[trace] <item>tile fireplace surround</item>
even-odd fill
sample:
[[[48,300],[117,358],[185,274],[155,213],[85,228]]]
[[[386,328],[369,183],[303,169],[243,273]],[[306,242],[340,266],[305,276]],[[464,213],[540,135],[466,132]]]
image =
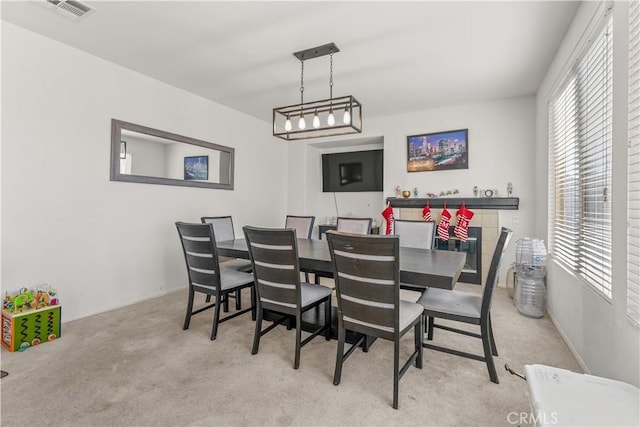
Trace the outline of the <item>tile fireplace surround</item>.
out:
[[[422,210],[428,201],[431,208],[434,221],[439,221],[440,212],[446,202],[447,208],[452,215],[451,225],[455,225],[455,213],[464,201],[467,208],[473,211],[474,215],[470,223],[470,227],[482,227],[482,284],[484,285],[491,260],[500,231],[498,209],[518,210],[519,198],[476,198],[470,197],[468,198],[386,198],[393,208],[395,218],[413,220],[422,220]]]

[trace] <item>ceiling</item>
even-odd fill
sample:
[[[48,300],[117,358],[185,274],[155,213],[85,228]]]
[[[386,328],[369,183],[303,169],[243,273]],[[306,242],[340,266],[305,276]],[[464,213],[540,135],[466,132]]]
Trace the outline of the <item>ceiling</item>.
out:
[[[45,0],[2,2],[2,19],[110,61],[265,121],[270,121],[272,108],[298,103],[300,99],[300,63],[291,53],[335,41],[341,52],[334,55],[334,96],[352,95],[362,102],[364,118],[530,94],[535,93],[580,3],[557,1],[385,2],[267,1],[247,2],[193,1],[86,1],[95,11],[75,21],[53,11]],[[305,101],[329,98],[329,58],[323,57],[305,61]]]

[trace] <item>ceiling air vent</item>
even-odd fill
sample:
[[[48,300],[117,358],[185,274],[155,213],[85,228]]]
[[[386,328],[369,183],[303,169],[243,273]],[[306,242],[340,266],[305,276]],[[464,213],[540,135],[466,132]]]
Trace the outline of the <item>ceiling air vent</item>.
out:
[[[46,4],[47,3],[57,12],[62,15],[74,20],[77,20],[96,10],[90,6],[86,4],[76,0],[46,0]]]

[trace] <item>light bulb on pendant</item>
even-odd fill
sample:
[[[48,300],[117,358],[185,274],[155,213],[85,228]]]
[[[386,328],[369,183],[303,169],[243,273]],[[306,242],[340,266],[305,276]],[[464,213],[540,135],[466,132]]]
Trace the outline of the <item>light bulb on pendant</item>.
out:
[[[320,127],[320,120],[318,115],[318,111],[316,109],[315,111],[312,124],[315,129],[316,127],[316,129]]]
[[[331,109],[327,119],[327,123],[330,127],[331,126],[335,125],[335,118],[332,110]]]
[[[289,117],[287,114],[287,117],[284,128],[288,132],[292,130],[292,125]]]
[[[347,107],[345,107],[345,109],[343,117],[343,123],[346,124],[350,124],[351,120],[351,116],[349,111]]]
[[[298,127],[300,130],[304,130],[306,127],[306,123],[303,114],[301,114],[298,123]]]

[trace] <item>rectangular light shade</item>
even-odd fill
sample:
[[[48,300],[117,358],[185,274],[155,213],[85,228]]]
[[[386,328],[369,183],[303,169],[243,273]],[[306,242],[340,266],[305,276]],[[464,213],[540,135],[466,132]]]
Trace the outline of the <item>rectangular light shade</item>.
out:
[[[310,102],[273,109],[273,136],[286,140],[297,140],[357,133],[362,133],[362,105],[351,95],[342,97]],[[327,121],[332,110],[335,120],[335,125],[329,125]],[[301,115],[305,119],[305,129],[300,129],[298,125]],[[317,128],[313,126],[314,117],[317,112],[320,124]],[[288,117],[291,122],[291,130],[287,131],[284,126]],[[345,124],[344,119],[345,111],[349,113],[350,119]]]

